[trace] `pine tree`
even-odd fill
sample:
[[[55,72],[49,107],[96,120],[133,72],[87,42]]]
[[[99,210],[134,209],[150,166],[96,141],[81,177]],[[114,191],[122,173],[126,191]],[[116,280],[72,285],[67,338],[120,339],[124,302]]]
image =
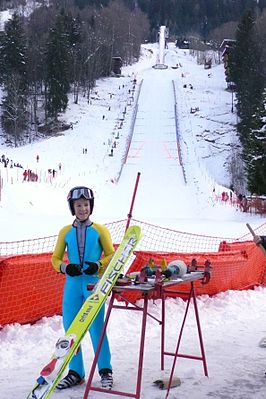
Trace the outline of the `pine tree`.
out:
[[[266,194],[266,128],[266,112],[264,106],[264,110],[260,113],[260,118],[254,118],[254,126],[252,127],[250,145],[244,150],[246,151],[245,156],[247,160],[248,182],[248,187],[251,193],[255,193],[259,195]],[[264,105],[266,102],[266,96],[264,91]]]
[[[56,120],[59,112],[64,112],[68,103],[68,93],[70,88],[69,77],[69,35],[67,30],[65,17],[61,14],[57,19],[55,26],[50,31],[47,48],[47,107],[48,115]]]
[[[263,92],[264,88],[264,78],[262,74],[261,53],[259,46],[256,39],[255,24],[255,20],[251,11],[247,11],[243,16],[238,26],[236,37],[236,45],[233,52],[230,54],[229,61],[230,74],[236,86],[237,110],[240,121],[237,127],[239,137],[243,150],[243,157],[246,167],[248,185],[248,189],[252,192],[256,192],[257,194],[266,192],[266,179],[265,172],[263,173],[265,177],[261,176],[261,168],[265,162],[266,153],[265,150],[265,101]]]
[[[69,22],[69,44],[70,66],[70,81],[73,86],[73,91],[74,101],[77,105],[79,94],[79,89],[81,84],[82,76],[82,69],[84,62],[82,54],[82,41],[84,40],[82,26],[82,22],[79,15],[75,18],[71,18]]]
[[[12,18],[6,23],[4,35],[1,42],[0,56],[1,58],[1,78],[4,88],[4,95],[2,105],[2,124],[6,132],[11,135],[14,139],[15,146],[17,146],[18,136],[26,129],[28,116],[27,109],[27,75],[26,71],[27,61],[27,54],[25,34],[24,32],[22,20],[17,14],[14,14]]]

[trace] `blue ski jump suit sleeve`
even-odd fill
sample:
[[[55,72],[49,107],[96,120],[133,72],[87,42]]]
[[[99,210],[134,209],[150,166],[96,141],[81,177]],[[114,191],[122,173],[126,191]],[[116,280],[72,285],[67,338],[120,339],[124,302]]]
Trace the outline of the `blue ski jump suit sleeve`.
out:
[[[79,248],[77,232],[77,228],[73,225],[69,225],[60,230],[55,248],[52,257],[52,263],[56,271],[60,273],[60,267],[63,262],[64,255],[66,250],[69,263],[80,264],[86,269],[88,265],[84,265],[85,261],[97,262],[101,260],[101,266],[98,272],[93,275],[83,275],[73,277],[66,275],[66,279],[64,287],[63,302],[62,309],[64,329],[67,330],[81,307],[84,301],[91,293],[87,288],[88,284],[95,284],[111,259],[115,251],[112,242],[109,230],[103,225],[93,223],[86,227],[83,257],[79,252]],[[104,320],[104,305],[89,330],[94,351],[96,351]],[[111,355],[107,336],[105,335],[98,360],[98,369],[108,368],[112,370],[111,361]],[[74,370],[83,378],[85,374],[82,352],[82,347],[72,359],[69,365],[69,369]]]

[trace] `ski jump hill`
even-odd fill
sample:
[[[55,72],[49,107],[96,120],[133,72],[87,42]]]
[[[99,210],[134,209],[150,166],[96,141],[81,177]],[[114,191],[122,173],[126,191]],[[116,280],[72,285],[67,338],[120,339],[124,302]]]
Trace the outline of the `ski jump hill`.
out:
[[[138,84],[138,93],[133,114],[126,156],[118,178],[119,191],[113,201],[117,201],[128,185],[129,180],[133,181],[141,170],[140,189],[137,193],[136,210],[141,220],[131,218],[106,224],[110,231],[114,243],[120,243],[128,223],[140,225],[143,237],[132,259],[127,272],[138,271],[152,260],[156,264],[160,264],[164,261],[169,262],[175,259],[182,259],[189,267],[193,260],[197,261],[199,269],[203,269],[207,259],[212,264],[212,278],[207,286],[196,281],[197,295],[213,295],[221,291],[247,289],[266,284],[266,267],[264,253],[254,244],[251,233],[239,238],[214,237],[185,233],[144,222],[146,214],[157,216],[159,210],[168,219],[174,214],[177,218],[196,209],[195,187],[187,184],[186,169],[182,159],[182,147],[180,140],[178,113],[179,103],[174,79],[176,71],[171,68],[159,69],[153,68],[146,73]],[[61,313],[61,306],[64,276],[55,273],[51,265],[51,255],[57,236],[51,236],[38,239],[0,243],[0,299],[1,305],[0,325],[18,322],[22,324],[36,321],[42,317]],[[266,222],[256,230],[256,234],[266,235]],[[130,296],[130,300],[139,300],[139,294],[135,293]],[[164,74],[164,80],[156,80],[157,74]],[[180,296],[180,292],[175,294],[170,296]],[[166,55],[164,62],[169,63]],[[144,200],[150,197],[150,201]]]

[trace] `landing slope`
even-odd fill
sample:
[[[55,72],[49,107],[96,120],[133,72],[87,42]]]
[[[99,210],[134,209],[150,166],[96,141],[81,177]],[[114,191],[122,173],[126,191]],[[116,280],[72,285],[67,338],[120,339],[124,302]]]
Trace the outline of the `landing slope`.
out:
[[[144,71],[141,77],[143,79],[138,104],[138,109],[131,143],[126,163],[119,181],[119,191],[127,188],[129,179],[133,181],[139,171],[141,174],[139,186],[134,213],[140,218],[155,217],[163,210],[165,218],[177,218],[191,216],[195,207],[195,197],[193,193],[193,188],[186,184],[178,155],[175,113],[175,96],[173,82],[177,77],[176,71],[171,68],[162,70],[150,68],[149,70]]]

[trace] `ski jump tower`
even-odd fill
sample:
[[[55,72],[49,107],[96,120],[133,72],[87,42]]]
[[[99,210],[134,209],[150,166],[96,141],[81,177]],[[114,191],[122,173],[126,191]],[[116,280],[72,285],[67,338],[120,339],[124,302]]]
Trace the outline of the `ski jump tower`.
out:
[[[164,64],[165,48],[165,41],[167,34],[168,31],[165,25],[160,27],[159,36],[159,51],[157,57],[157,61],[153,68],[158,69],[167,69],[168,67],[168,66]]]

